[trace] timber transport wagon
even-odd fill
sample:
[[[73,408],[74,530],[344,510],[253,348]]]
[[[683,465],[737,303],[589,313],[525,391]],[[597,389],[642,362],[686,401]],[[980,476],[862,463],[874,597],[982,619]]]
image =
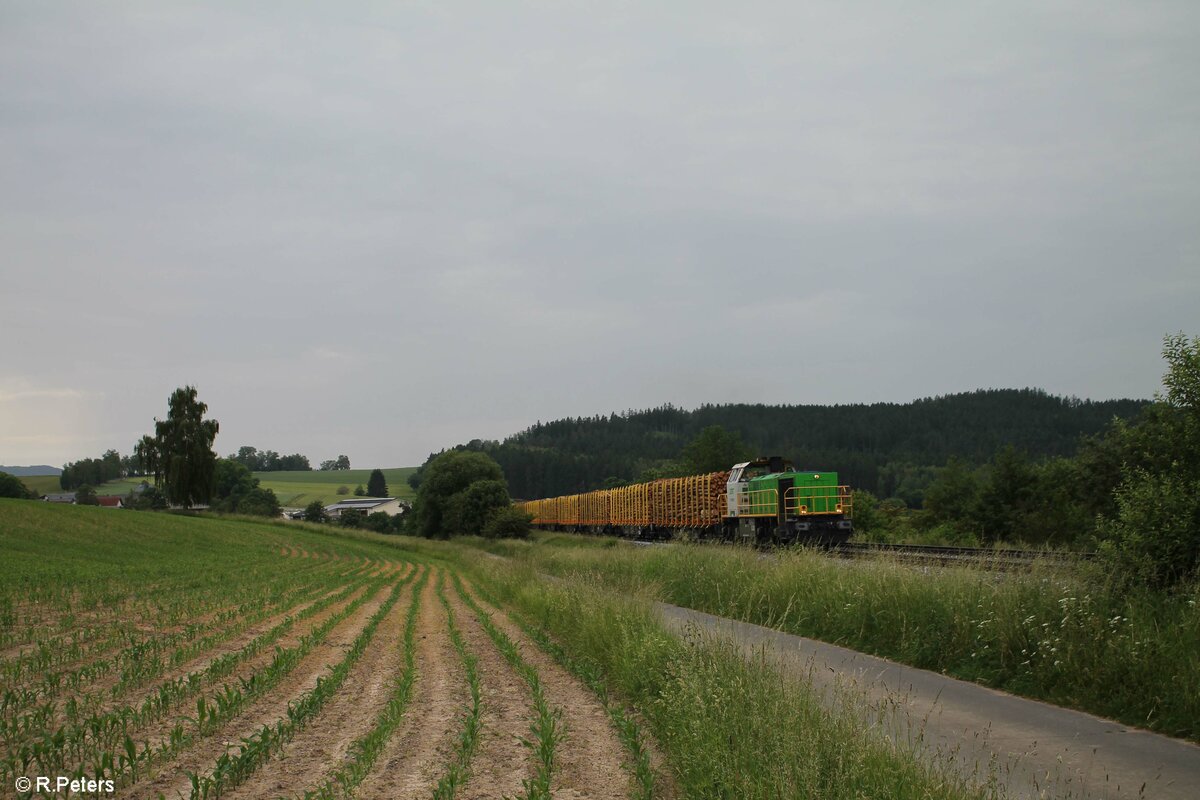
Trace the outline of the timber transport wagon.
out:
[[[646,539],[685,538],[715,538],[756,543],[783,543],[804,542],[830,544],[845,542],[852,535],[852,497],[849,487],[839,484],[836,472],[798,471],[782,458],[770,457],[734,465],[730,470],[685,477],[663,479],[616,488],[525,502],[518,505],[533,517],[532,525],[545,529],[604,534]]]

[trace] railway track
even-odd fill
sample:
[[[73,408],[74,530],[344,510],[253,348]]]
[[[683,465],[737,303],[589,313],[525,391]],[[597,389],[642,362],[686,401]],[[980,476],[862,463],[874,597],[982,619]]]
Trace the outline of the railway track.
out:
[[[983,564],[1000,569],[1016,568],[1029,565],[1038,560],[1063,563],[1092,560],[1095,553],[1065,551],[959,547],[949,546],[874,543],[859,543],[836,544],[825,549],[827,553],[845,558],[863,558],[884,554],[918,562],[946,564],[961,563]],[[665,546],[672,544],[666,540],[625,540],[631,545],[647,547]],[[738,546],[728,542],[709,542],[717,546]],[[776,549],[775,545],[758,545],[767,552]]]
[[[1092,559],[1095,554],[1063,551],[1003,549],[874,543],[845,543],[833,548],[831,552],[850,558],[864,557],[876,554],[884,553],[918,561],[945,563],[964,562],[993,564],[999,567],[1028,565],[1038,560],[1068,563],[1067,562]]]

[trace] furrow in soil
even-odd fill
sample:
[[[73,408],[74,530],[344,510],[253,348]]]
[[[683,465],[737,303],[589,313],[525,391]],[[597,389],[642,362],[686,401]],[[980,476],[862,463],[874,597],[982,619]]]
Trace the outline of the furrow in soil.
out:
[[[203,774],[212,768],[219,756],[227,750],[235,750],[243,737],[249,736],[266,724],[272,724],[287,715],[288,703],[312,689],[321,676],[343,659],[354,640],[370,618],[386,600],[391,586],[384,586],[347,619],[343,621],[267,695],[259,698],[218,731],[196,742],[178,758],[160,767],[152,780],[143,780],[120,793],[123,798],[156,798],[161,791],[166,797],[188,796],[190,787],[187,771]]]
[[[455,746],[470,703],[470,696],[460,661],[449,636],[445,611],[435,593],[436,574],[431,574],[423,591],[414,636],[416,673],[410,705],[400,729],[384,749],[375,767],[355,792],[357,798],[395,798],[405,800],[430,797],[447,764],[455,757]]]

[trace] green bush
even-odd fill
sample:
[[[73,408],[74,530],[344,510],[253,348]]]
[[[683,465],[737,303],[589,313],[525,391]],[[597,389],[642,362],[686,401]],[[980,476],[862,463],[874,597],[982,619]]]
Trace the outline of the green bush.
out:
[[[1129,585],[1144,585],[1156,589],[1171,587],[1192,577],[1200,564],[1200,482],[1173,475],[1153,475],[1143,470],[1135,470],[1120,488],[1116,496],[1118,510],[1115,518],[1102,518],[1099,526],[1101,559],[1116,581]]]
[[[304,514],[305,521],[320,523],[327,522],[329,519],[321,500],[314,500],[305,507]]]
[[[511,501],[503,481],[495,480],[482,480],[471,483],[463,492],[457,494],[448,505],[446,516],[446,527],[452,532],[467,535],[479,535],[495,512],[510,505]]]
[[[283,511],[273,490],[255,487],[237,501],[236,512],[243,514],[272,518],[280,516]]]
[[[1116,512],[1102,516],[1097,531],[1102,559],[1116,583],[1129,587],[1143,585],[1158,589],[1172,588],[1194,576],[1200,566],[1200,338],[1188,339],[1181,334],[1165,337],[1163,355],[1169,366],[1162,382],[1167,391],[1143,418],[1136,428],[1120,430],[1133,447],[1127,447],[1121,470],[1121,482],[1113,497]]]
[[[497,463],[484,453],[464,451],[451,451],[440,455],[425,467],[413,508],[414,533],[427,537],[443,537],[464,532],[479,533],[489,510],[509,503],[503,473]],[[497,482],[504,492],[503,503],[488,500],[499,496],[494,487]],[[469,498],[464,496],[475,483],[485,483]],[[480,506],[484,508],[483,514],[477,513]]]
[[[132,491],[127,495],[124,507],[139,511],[156,510],[162,510],[168,507],[165,495],[154,486],[143,481],[141,491]]]
[[[8,473],[0,472],[0,497],[20,499],[34,499],[34,495],[27,488],[18,478]]]
[[[483,528],[483,536],[490,539],[509,538],[526,539],[529,535],[529,526],[532,519],[531,515],[514,506],[509,506],[494,511]]]
[[[363,518],[361,527],[368,530],[383,534],[399,533],[402,523],[402,517],[398,515],[394,516],[388,514],[384,512],[374,512],[367,515]]]

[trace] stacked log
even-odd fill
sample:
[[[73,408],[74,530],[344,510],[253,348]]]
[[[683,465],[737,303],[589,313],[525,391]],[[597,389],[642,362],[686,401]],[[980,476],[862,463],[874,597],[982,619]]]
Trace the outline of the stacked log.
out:
[[[726,483],[730,472],[721,471],[702,475],[665,479],[618,488],[524,502],[519,506],[533,517],[534,524],[573,525],[600,527],[610,524],[625,527],[643,527],[652,525],[668,528],[701,528],[719,524],[726,512]]]

